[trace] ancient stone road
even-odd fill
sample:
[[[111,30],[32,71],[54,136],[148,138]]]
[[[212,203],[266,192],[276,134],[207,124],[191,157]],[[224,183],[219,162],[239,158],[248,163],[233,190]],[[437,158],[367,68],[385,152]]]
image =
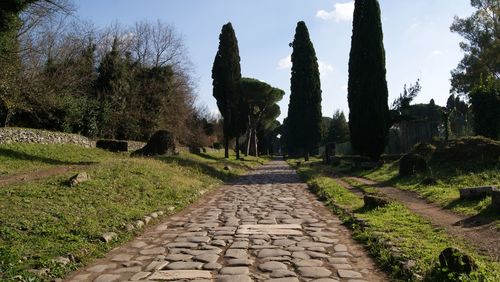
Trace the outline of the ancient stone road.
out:
[[[332,213],[308,191],[306,184],[302,183],[293,170],[282,161],[274,161],[240,178],[233,184],[224,186],[207,199],[179,214],[169,218],[126,245],[112,251],[103,259],[69,277],[67,281],[222,281],[226,282],[265,281],[275,282],[314,281],[320,282],[337,281],[386,281],[386,276],[377,269],[361,247],[352,240],[349,232]]]

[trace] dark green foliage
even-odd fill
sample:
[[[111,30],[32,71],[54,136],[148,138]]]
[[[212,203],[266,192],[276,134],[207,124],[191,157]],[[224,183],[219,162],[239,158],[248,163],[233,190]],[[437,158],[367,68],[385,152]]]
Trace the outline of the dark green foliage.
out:
[[[332,121],[332,118],[328,117],[322,117],[321,128],[321,140],[320,145],[323,146],[328,142],[328,139],[331,125]]]
[[[390,124],[390,119],[388,105],[388,92],[386,79],[385,56],[382,27],[380,17],[380,8],[377,0],[356,0],[355,5],[352,40],[349,63],[348,99],[350,112],[349,117],[350,136],[353,148],[362,155],[368,156],[374,160],[378,160],[387,143]]]
[[[246,153],[253,156],[257,155],[259,151],[258,146],[258,129],[267,130],[281,113],[279,107],[276,103],[281,100],[284,95],[284,91],[273,87],[266,83],[252,78],[242,78],[240,84],[241,94],[246,110],[241,111],[241,115],[240,119],[248,122],[247,131],[247,140]]]
[[[399,123],[399,122],[411,119],[405,112],[410,106],[411,102],[417,97],[421,90],[420,80],[418,78],[414,85],[411,84],[407,87],[406,83],[404,86],[403,93],[400,94],[398,98],[393,101],[390,111],[391,120],[391,124]]]
[[[301,155],[308,159],[309,154],[313,152],[319,145],[321,138],[321,125],[322,121],[321,106],[321,86],[319,69],[316,54],[305,23],[301,21],[297,25],[294,41],[291,45],[293,48],[292,56],[291,93],[288,114],[287,150],[290,155]]]
[[[474,114],[474,130],[476,134],[495,139],[500,138],[500,82],[491,79],[486,82],[486,86],[482,84],[473,89],[470,95],[470,99],[472,106],[472,110]]]
[[[328,134],[328,143],[343,143],[349,141],[349,126],[346,120],[344,113],[339,110],[337,110],[334,114]]]
[[[460,99],[458,95],[451,94],[447,101],[446,108],[442,110],[448,112],[448,121],[444,124],[449,124],[449,129],[451,134],[456,137],[469,136],[472,132],[472,114],[471,109],[468,104],[464,101]]]
[[[219,110],[224,120],[225,157],[229,157],[228,151],[230,138],[239,136],[241,133],[241,127],[242,121],[238,119],[238,109],[241,109],[241,97],[239,97],[239,83],[241,79],[241,75],[240,60],[238,44],[233,27],[230,22],[223,26],[219,39],[219,47],[214,62],[212,70],[213,88],[213,95],[216,99]]]
[[[490,76],[494,77],[498,80],[500,76],[500,36],[500,2],[497,0],[470,0],[471,4],[476,10],[470,17],[464,18],[455,17],[454,21],[450,29],[462,36],[466,40],[459,45],[465,54],[456,69],[451,72],[452,76],[452,91],[461,94],[470,94],[476,85],[480,84],[482,79]]]

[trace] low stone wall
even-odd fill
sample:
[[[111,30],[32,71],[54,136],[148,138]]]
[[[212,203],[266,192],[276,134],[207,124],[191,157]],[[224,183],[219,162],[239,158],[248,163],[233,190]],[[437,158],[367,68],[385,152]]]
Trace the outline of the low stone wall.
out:
[[[0,144],[6,144],[19,142],[20,143],[28,143],[51,144],[72,144],[77,145],[88,148],[95,147],[95,142],[86,137],[74,134],[69,134],[65,133],[42,130],[23,128],[0,128]]]
[[[143,148],[146,144],[145,142],[133,141],[127,141],[128,143],[128,150],[129,152],[138,150],[139,149]]]

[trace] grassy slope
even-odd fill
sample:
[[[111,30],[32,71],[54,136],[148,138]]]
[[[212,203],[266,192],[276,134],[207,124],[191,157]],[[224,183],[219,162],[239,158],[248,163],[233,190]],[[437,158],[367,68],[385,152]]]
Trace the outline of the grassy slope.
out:
[[[16,173],[20,173],[57,166],[88,164],[103,161],[117,155],[102,150],[92,149],[75,149],[76,147],[72,145],[51,145],[29,144],[14,143],[12,144],[0,144],[0,176]]]
[[[92,180],[71,188],[64,183],[72,173],[38,181],[0,187],[0,280],[17,275],[34,277],[25,270],[32,269],[51,268],[50,277],[59,277],[96,257],[101,256],[113,247],[133,237],[133,232],[126,232],[123,227],[127,223],[131,223],[152,212],[159,210],[168,211],[171,206],[177,211],[187,206],[205,192],[215,187],[223,181],[261,163],[262,159],[248,158],[244,161],[223,160],[221,154],[192,155],[184,154],[174,157],[161,157],[156,159],[130,158],[126,155],[109,153],[96,149],[84,149],[72,146],[20,145],[9,145],[9,149],[20,155],[28,154],[50,159],[57,159],[64,163],[83,160],[97,163],[87,169]],[[52,262],[55,257],[75,255],[81,262],[62,267]],[[99,237],[102,233],[111,231],[119,234],[119,240],[107,245],[99,241]],[[3,165],[7,170],[14,171],[16,166],[22,167],[22,160],[14,159]],[[33,167],[44,167],[46,162],[28,162]],[[231,170],[223,170],[228,164]],[[14,168],[10,169],[10,163]]]
[[[479,169],[473,172],[463,172],[457,169],[451,167],[447,167],[442,164],[432,166],[432,173],[418,175],[414,177],[398,177],[398,161],[392,163],[386,164],[380,168],[372,171],[359,173],[360,175],[376,181],[380,182],[406,190],[414,191],[429,201],[436,203],[445,208],[467,215],[475,215],[480,213],[484,216],[500,219],[499,214],[489,208],[491,201],[491,197],[474,200],[459,200],[459,189],[461,188],[488,185],[500,185],[500,167],[484,169]],[[427,176],[431,176],[437,180],[439,184],[426,186],[419,183]]]
[[[395,262],[387,250],[392,247],[379,243],[389,240],[395,248],[399,248],[404,259],[416,261],[415,270],[423,275],[426,281],[445,281],[445,279],[436,267],[439,253],[445,248],[451,246],[456,246],[464,249],[475,257],[480,269],[469,277],[461,277],[466,281],[500,281],[500,265],[476,254],[467,247],[465,243],[450,237],[443,231],[435,228],[426,220],[415,214],[399,203],[392,204],[386,207],[369,210],[363,209],[363,202],[361,198],[339,185],[332,178],[324,176],[328,171],[324,166],[316,165],[312,166],[302,166],[299,170],[300,175],[305,179],[310,186],[315,187],[316,193],[329,203],[334,203],[343,208],[354,212],[357,217],[364,219],[369,225],[364,231],[354,230],[355,237],[364,242],[382,267],[394,275],[394,279],[412,279]],[[456,281],[454,276],[450,281]],[[290,161],[292,165],[296,161]]]

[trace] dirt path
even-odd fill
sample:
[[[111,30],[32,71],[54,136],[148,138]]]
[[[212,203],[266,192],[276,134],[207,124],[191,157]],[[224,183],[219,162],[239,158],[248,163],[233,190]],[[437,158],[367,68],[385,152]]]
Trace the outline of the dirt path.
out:
[[[486,219],[475,216],[468,217],[443,209],[420,198],[416,192],[402,190],[394,187],[389,187],[383,186],[376,182],[364,178],[356,177],[348,177],[351,179],[370,186],[374,188],[379,192],[389,197],[406,205],[412,211],[426,218],[435,226],[443,228],[451,235],[462,238],[472,246],[480,253],[488,256],[498,262],[500,258],[500,234],[495,228],[494,224],[489,224]],[[339,184],[354,191],[355,188],[338,178],[335,178]]]
[[[41,179],[57,175],[64,174],[71,171],[76,171],[80,169],[88,168],[88,165],[71,165],[69,166],[61,166],[29,172],[0,177],[0,187],[7,185],[15,184],[23,182],[32,181]]]
[[[344,281],[388,281],[387,276],[377,268],[362,246],[353,241],[350,231],[313,195],[290,167],[284,161],[273,161],[240,178],[236,182],[224,186],[197,204],[155,226],[131,242],[110,252],[106,257],[68,277],[65,281],[207,281],[236,282],[257,281],[280,282],[315,281],[327,282]]]

